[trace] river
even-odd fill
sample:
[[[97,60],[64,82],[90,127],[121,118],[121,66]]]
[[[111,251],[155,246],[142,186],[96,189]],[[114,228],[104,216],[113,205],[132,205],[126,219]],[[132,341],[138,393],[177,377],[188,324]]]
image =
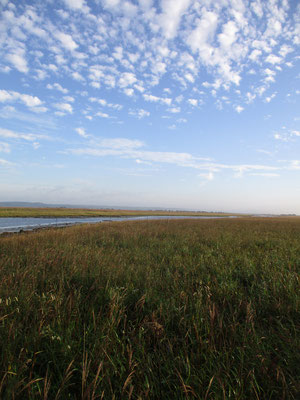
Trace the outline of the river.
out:
[[[61,227],[71,225],[87,223],[91,224],[109,221],[110,222],[115,221],[146,220],[179,219],[211,219],[234,218],[233,216],[228,217],[208,216],[131,216],[125,217],[86,217],[54,218],[56,217],[48,218],[38,218],[28,217],[24,218],[18,217],[10,217],[0,218],[0,233],[11,232],[19,232],[23,230],[26,231],[34,230],[39,228],[54,227]]]

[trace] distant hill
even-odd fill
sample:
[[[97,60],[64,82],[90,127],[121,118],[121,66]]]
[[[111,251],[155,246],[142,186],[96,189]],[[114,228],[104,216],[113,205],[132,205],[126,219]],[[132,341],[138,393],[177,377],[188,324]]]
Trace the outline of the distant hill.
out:
[[[58,205],[51,205],[43,203],[37,202],[23,202],[15,201],[17,202],[10,201],[12,202],[0,202],[0,207],[25,207],[36,208],[55,207],[61,207]]]
[[[149,210],[160,211],[158,210],[167,211],[192,211],[185,209],[154,207],[137,207],[119,206],[87,205],[55,204],[51,204],[39,202],[31,202],[9,201],[6,202],[0,202],[0,207],[13,207],[36,208],[73,208],[96,209],[105,209],[128,210]],[[202,213],[206,213],[206,211],[198,211]]]

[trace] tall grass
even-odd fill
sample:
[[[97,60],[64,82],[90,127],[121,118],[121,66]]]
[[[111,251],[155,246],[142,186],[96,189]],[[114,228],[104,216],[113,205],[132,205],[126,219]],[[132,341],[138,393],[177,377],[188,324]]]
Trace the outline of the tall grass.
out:
[[[299,316],[300,221],[291,219],[241,220],[186,220],[123,222],[49,230],[0,238],[0,375],[0,399],[298,399],[300,395],[300,320]]]

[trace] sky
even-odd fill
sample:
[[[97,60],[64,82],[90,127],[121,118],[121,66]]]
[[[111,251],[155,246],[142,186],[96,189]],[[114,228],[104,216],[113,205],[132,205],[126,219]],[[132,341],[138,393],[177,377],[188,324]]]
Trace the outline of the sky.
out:
[[[16,1],[0,0],[0,201],[31,201],[91,205],[174,208],[213,211],[272,213],[300,213],[300,51],[300,3],[294,0],[72,0]]]

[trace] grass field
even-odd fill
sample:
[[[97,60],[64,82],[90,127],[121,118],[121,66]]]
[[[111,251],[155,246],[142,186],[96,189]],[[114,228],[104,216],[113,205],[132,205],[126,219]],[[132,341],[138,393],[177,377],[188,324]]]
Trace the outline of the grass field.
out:
[[[31,208],[23,207],[25,208],[17,207],[0,207],[0,218],[3,217],[104,217],[133,216],[163,216],[161,215],[172,216],[228,216],[234,214],[218,213],[213,213],[186,211],[188,212],[180,211],[154,210],[126,210],[104,209],[95,210],[95,209],[62,208]]]
[[[218,220],[186,220],[119,222],[89,226],[85,225],[20,234],[0,238],[0,399],[214,399],[300,399],[300,279],[300,219],[261,219],[241,218]]]

